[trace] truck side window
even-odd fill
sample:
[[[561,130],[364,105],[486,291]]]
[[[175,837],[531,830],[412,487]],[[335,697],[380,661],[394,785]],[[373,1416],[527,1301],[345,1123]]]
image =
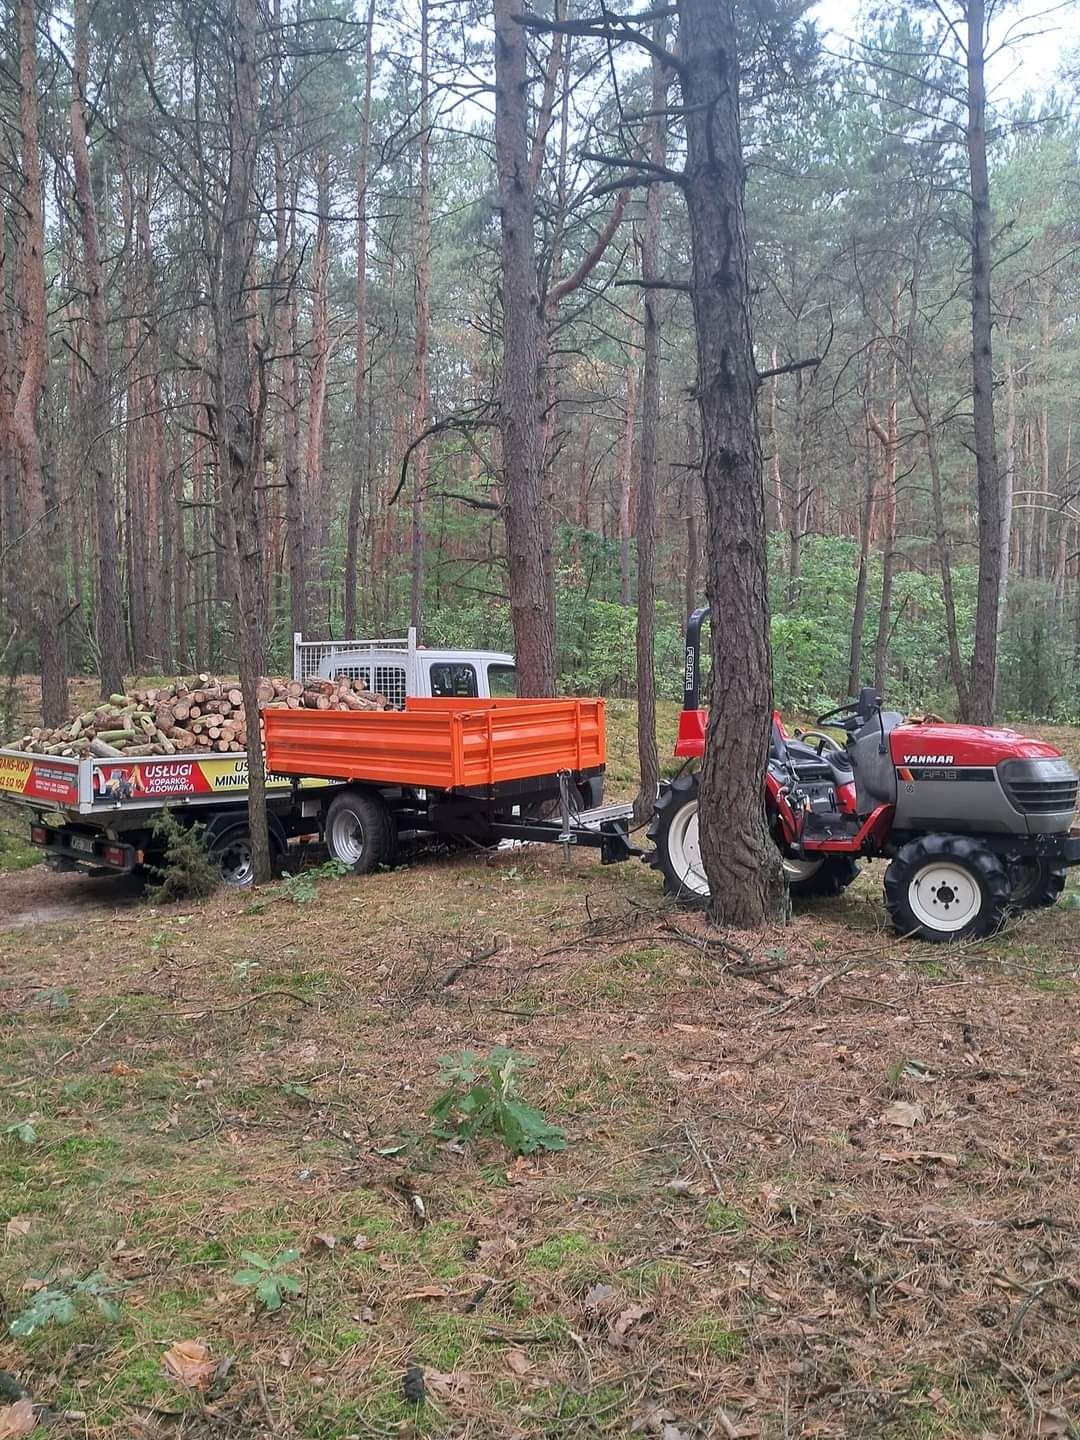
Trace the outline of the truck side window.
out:
[[[488,675],[489,693],[492,698],[515,698],[517,694],[516,677],[516,669],[513,665],[497,662],[493,662],[488,664]]]
[[[433,663],[430,668],[431,696],[438,698],[474,698],[478,696],[477,678],[474,666],[468,663],[452,662]]]

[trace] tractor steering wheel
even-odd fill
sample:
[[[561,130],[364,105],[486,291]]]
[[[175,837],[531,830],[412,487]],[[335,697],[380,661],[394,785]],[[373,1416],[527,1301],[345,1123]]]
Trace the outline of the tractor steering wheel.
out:
[[[846,753],[844,747],[833,737],[825,732],[813,729],[809,729],[802,732],[798,738],[809,742],[811,736],[817,742],[816,747],[821,755],[825,749],[842,754]]]
[[[816,717],[815,725],[820,725],[831,722],[838,728],[849,729],[853,721],[864,718],[861,714],[858,701],[851,700],[831,709]]]

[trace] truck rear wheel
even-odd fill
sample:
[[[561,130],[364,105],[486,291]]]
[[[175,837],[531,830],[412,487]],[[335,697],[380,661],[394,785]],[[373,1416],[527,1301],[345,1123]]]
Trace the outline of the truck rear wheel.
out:
[[[325,842],[331,856],[350,868],[356,875],[369,873],[379,866],[391,863],[394,849],[394,827],[392,818],[384,802],[375,795],[356,790],[345,790],[336,796],[327,808],[324,830]]]
[[[891,920],[898,933],[933,942],[957,941],[987,937],[1001,927],[1009,906],[1011,889],[1008,871],[995,853],[976,839],[959,835],[927,835],[905,845],[888,866],[884,881],[885,903]]]
[[[698,816],[699,774],[692,772],[681,776],[662,789],[648,833],[655,846],[650,863],[663,874],[665,892],[689,904],[704,904],[710,894],[701,856]],[[857,877],[859,870],[854,858],[847,855],[827,855],[811,858],[783,855],[783,866],[791,894],[794,899],[838,895]]]
[[[1053,866],[1048,860],[1030,857],[1009,866],[1009,876],[1011,885],[1010,904],[1013,909],[1020,910],[1050,907],[1056,904],[1066,886],[1067,872],[1064,868]]]
[[[209,831],[206,842],[209,854],[221,871],[223,883],[230,888],[246,888],[254,884],[254,863],[250,833],[246,822],[240,822],[234,825]],[[280,867],[283,853],[279,838],[271,826],[269,838],[272,865],[276,871]]]

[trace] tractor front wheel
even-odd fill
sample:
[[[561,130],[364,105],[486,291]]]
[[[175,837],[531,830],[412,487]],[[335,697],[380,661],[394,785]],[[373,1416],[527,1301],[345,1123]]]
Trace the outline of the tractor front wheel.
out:
[[[947,835],[926,835],[903,846],[889,865],[884,879],[885,905],[897,933],[932,942],[960,941],[987,937],[1001,927],[1010,905],[1011,885],[1006,867],[993,851],[970,836]]]

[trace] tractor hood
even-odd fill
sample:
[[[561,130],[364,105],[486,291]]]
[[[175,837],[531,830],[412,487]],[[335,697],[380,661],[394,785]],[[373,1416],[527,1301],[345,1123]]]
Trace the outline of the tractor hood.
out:
[[[893,763],[898,766],[993,766],[1010,759],[1061,759],[1061,752],[1051,744],[1024,736],[1010,729],[928,722],[902,725],[890,731],[888,736]]]

